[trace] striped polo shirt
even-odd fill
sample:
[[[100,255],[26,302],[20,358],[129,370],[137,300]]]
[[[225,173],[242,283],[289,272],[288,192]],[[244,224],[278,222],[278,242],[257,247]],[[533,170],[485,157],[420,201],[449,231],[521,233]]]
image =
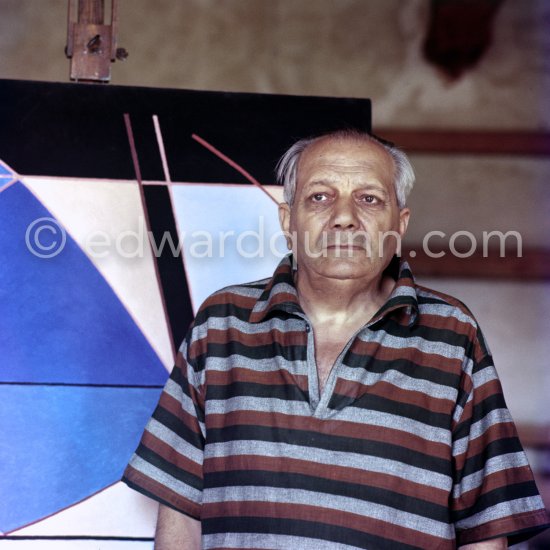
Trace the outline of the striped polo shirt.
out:
[[[507,535],[511,544],[531,537],[549,522],[506,404],[489,351],[475,319],[462,302],[415,284],[408,264],[402,261],[394,290],[382,309],[344,346],[329,375],[325,387],[319,392],[313,333],[298,300],[293,281],[291,256],[284,258],[271,279],[225,288],[205,300],[181,348],[174,368],[123,479],[131,487],[202,522],[202,547],[206,549],[246,548],[310,550],[368,548],[453,549],[456,545]]]

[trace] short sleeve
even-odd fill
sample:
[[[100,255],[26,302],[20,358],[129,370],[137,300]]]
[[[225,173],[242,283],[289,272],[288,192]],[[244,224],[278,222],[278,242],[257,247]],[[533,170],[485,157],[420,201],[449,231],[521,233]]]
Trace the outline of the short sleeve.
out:
[[[177,356],[176,363],[162,393],[158,404],[143,433],[142,438],[124,473],[122,480],[130,487],[160,502],[194,518],[199,520],[202,497],[203,479],[202,471],[204,444],[204,404],[201,393],[200,378],[186,359],[187,343],[184,343]]]
[[[510,414],[506,406],[500,382],[490,354],[484,342],[483,335],[479,332],[465,362],[459,401],[454,419],[453,440],[454,485],[451,501],[451,513],[455,525],[457,544],[462,545],[507,536],[509,544],[514,544],[530,538],[548,526],[548,517]]]

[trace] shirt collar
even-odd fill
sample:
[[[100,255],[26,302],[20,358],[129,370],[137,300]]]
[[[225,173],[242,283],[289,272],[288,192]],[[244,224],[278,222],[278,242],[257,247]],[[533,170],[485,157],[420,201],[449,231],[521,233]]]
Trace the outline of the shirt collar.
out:
[[[284,257],[277,267],[272,277],[268,282],[263,292],[256,302],[252,310],[249,321],[253,323],[262,322],[271,314],[277,311],[284,312],[288,314],[304,313],[298,301],[297,291],[294,284],[292,254]],[[418,312],[418,300],[413,276],[408,263],[404,260],[399,261],[396,256],[386,271],[388,272],[397,267],[397,282],[391,294],[386,302],[377,312],[368,325],[372,325],[393,312],[401,311],[405,316],[406,325],[412,326],[416,320]]]

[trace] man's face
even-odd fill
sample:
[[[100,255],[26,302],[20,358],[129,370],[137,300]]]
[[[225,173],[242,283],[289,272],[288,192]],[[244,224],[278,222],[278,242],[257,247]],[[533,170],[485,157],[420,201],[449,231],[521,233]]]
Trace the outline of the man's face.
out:
[[[299,162],[295,198],[292,206],[283,203],[278,209],[283,230],[293,236],[293,251],[300,272],[332,279],[353,279],[362,278],[369,281],[379,278],[396,251],[397,237],[387,236],[389,232],[395,232],[400,238],[405,233],[409,217],[409,209],[399,209],[393,183],[394,173],[393,159],[383,148],[375,143],[350,139],[337,139],[325,138],[314,143],[303,152]]]

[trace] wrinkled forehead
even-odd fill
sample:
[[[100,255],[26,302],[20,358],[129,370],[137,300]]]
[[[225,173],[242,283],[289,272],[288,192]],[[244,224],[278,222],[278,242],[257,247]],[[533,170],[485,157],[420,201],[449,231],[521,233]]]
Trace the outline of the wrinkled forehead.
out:
[[[303,151],[298,164],[297,178],[299,186],[301,180],[317,172],[334,170],[345,173],[376,173],[380,180],[392,187],[395,169],[393,158],[384,147],[376,142],[358,138],[339,138],[327,137],[316,140]]]

